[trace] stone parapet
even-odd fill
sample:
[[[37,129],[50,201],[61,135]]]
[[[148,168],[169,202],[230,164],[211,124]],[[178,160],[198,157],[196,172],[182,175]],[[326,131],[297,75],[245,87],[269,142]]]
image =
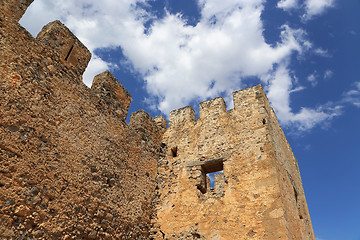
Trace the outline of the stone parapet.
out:
[[[292,239],[315,240],[297,162],[273,111],[260,85],[233,93],[234,109],[227,111],[224,99],[218,98],[200,103],[200,116],[197,120],[192,106],[171,111],[169,129],[163,116],[153,118],[142,109],[131,115],[129,126],[125,121],[132,97],[109,71],[96,75],[91,90],[80,80],[91,56],[85,46],[58,20],[46,25],[35,40],[28,32],[17,23],[32,0],[0,0],[0,93],[0,160],[0,239],[151,239],[155,240],[172,239],[262,239]]]
[[[180,127],[184,125],[189,122],[194,122],[195,120],[195,112],[192,107],[188,106],[175,110],[171,111],[170,115],[169,126],[170,127]]]
[[[69,29],[58,20],[56,20],[44,26],[38,34],[36,38],[40,43],[50,46],[56,53],[60,55],[60,58],[64,64],[73,70],[78,76],[82,76],[91,58],[91,53]]]
[[[200,103],[200,118],[203,119],[209,117],[214,117],[219,116],[224,113],[226,112],[226,105],[224,100],[220,97]]]
[[[153,120],[161,131],[164,132],[166,130],[167,126],[167,121],[163,116],[159,116],[154,118],[153,119]]]
[[[226,111],[226,105],[221,97],[200,103],[200,116],[196,120],[194,111],[190,106],[172,111],[170,115],[170,124],[162,139],[163,146],[168,146],[167,153],[158,162],[156,209],[157,214],[153,221],[155,226],[152,230],[152,236],[155,240],[170,239],[301,239],[315,240],[313,233],[296,160],[277,121],[261,85],[233,92],[234,109]]]
[[[261,112],[262,111],[264,118],[268,115],[267,113],[270,108],[265,93],[260,85],[233,92],[234,109],[226,110],[226,104],[222,97],[218,97],[207,101],[201,102],[199,106],[199,118],[200,119],[195,119],[195,112],[192,107],[188,106],[175,110],[173,110],[170,114],[169,128],[181,128],[183,129],[190,128],[195,125],[198,124],[198,120],[205,121],[215,121],[222,117],[225,118],[229,118],[233,117],[240,118],[247,118],[243,115],[253,115],[253,111]],[[265,118],[264,122],[268,121]],[[261,123],[262,119],[258,122]],[[191,123],[190,125],[186,123]]]
[[[95,78],[93,88],[89,89],[82,81],[82,75],[90,59],[90,53],[80,41],[60,22],[56,21],[45,26],[36,40],[17,22],[31,1],[17,0],[0,0],[0,104],[0,239],[148,239],[152,209],[152,199],[154,194],[157,163],[162,134],[157,129],[157,125],[148,114],[141,112],[134,115],[130,126],[124,121],[131,101],[131,96],[109,72],[102,73]]]
[[[111,112],[121,120],[126,121],[128,110],[130,106],[132,98],[130,94],[126,89],[108,70],[102,73],[95,76],[92,84],[91,89],[94,93],[100,97],[99,101],[97,105],[101,110]]]
[[[18,22],[24,14],[29,5],[35,0],[2,0],[0,3],[0,16],[2,16],[8,20],[15,22]]]
[[[152,118],[146,111],[142,110],[138,110],[138,111],[132,113],[130,119],[129,126],[135,129],[143,131],[146,129],[155,127],[156,125]]]

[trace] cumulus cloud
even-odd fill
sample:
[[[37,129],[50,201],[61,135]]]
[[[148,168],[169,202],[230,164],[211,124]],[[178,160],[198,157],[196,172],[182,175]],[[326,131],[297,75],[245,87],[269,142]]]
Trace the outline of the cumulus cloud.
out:
[[[277,7],[283,9],[283,10],[288,11],[295,8],[298,8],[299,4],[298,5],[298,0],[280,0],[277,5]]]
[[[269,99],[278,113],[280,121],[286,125],[294,124],[301,130],[309,129],[324,120],[334,116],[334,112],[319,108],[304,108],[294,114],[290,104],[290,93],[304,89],[294,86],[287,60],[294,54],[303,54],[311,48],[313,44],[307,39],[305,30],[292,28],[283,24],[279,41],[274,45],[267,44],[263,35],[264,30],[261,15],[264,8],[262,0],[249,1],[245,0],[198,0],[201,18],[195,26],[189,25],[183,15],[166,12],[164,18],[158,19],[139,5],[147,5],[147,0],[130,1],[124,0],[115,1],[111,0],[81,0],[77,1],[63,0],[56,1],[36,0],[28,10],[21,23],[35,35],[41,29],[37,24],[43,25],[56,18],[61,19],[93,53],[95,49],[120,47],[132,68],[141,74],[149,97],[145,100],[166,115],[172,110],[187,105],[193,101],[199,101],[225,94],[225,99],[230,98],[231,92],[243,87],[243,79],[250,77],[260,78],[268,92]],[[84,76],[84,82],[90,86],[93,75],[110,67],[117,63],[108,63],[94,55]],[[288,0],[282,0],[280,6],[292,6],[293,2]],[[151,20],[150,29],[144,26]]]
[[[329,8],[334,7],[335,3],[335,0],[306,0],[305,3],[305,14],[303,15],[303,19],[305,20],[309,20],[313,18],[313,17],[321,14],[327,10]]]
[[[315,16],[323,14],[326,10],[335,6],[335,0],[310,0],[300,1],[301,2],[300,4],[298,0],[280,0],[277,5],[277,7],[289,12],[290,11],[296,9],[300,9],[302,13],[303,12],[301,17],[303,21],[307,21],[313,19]]]

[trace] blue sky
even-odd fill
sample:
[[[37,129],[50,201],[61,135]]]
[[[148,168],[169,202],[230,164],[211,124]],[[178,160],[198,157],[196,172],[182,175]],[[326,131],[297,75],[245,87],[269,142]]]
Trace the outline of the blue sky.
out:
[[[133,96],[130,112],[143,108],[153,116],[161,115],[168,116],[171,110],[191,104],[197,112],[199,102],[223,95],[228,107],[232,108],[231,91],[262,84],[285,132],[299,164],[315,234],[318,240],[360,240],[360,199],[359,176],[360,164],[358,150],[360,146],[359,136],[360,94],[360,1],[356,0],[190,0],[117,0],[74,0],[35,0],[20,23],[35,36],[42,26],[58,18],[71,29],[94,55],[82,80],[90,87],[94,74],[110,69]]]

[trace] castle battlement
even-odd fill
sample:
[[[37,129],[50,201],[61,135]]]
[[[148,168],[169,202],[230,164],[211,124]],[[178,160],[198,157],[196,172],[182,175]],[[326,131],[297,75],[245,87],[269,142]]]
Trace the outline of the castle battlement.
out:
[[[169,124],[169,128],[178,127],[180,127],[190,122],[194,124],[195,122],[195,113],[194,109],[190,106],[186,106],[186,107],[181,108],[170,112]]]
[[[75,35],[63,24],[58,20],[56,20],[44,26],[38,34],[36,38],[39,42],[50,47],[60,56],[60,58],[65,65],[73,70],[78,76],[82,76],[91,58],[91,53]]]
[[[137,110],[139,111],[134,112],[131,114],[130,119],[129,126],[133,128],[138,130],[145,131],[149,126],[153,127],[156,126],[156,125],[152,118],[146,111],[142,110]]]
[[[100,99],[97,105],[101,110],[115,113],[117,117],[124,121],[126,120],[129,108],[131,103],[132,97],[128,91],[125,88],[108,70],[104,72],[99,74],[95,76],[92,84],[91,89]]]
[[[166,236],[171,236],[175,239],[189,239],[193,236],[206,239],[269,239],[314,239],[310,220],[296,160],[287,142],[261,85],[233,92],[234,109],[226,111],[225,101],[220,97],[200,103],[200,115],[197,120],[192,106],[171,111],[169,127],[163,135],[162,141],[168,148],[165,157],[159,160],[158,179],[159,184],[157,217],[155,222],[154,235],[154,239],[159,240]],[[257,221],[255,216],[259,216],[261,222]]]
[[[199,117],[197,120],[195,117],[195,112],[191,106],[184,107],[176,110],[173,110],[170,114],[169,128],[181,128],[185,129],[194,126],[198,124],[198,120],[205,121],[210,121],[215,120],[221,117],[225,117],[232,118],[230,117],[242,118],[240,117],[247,118],[243,115],[254,115],[253,111],[259,111],[264,114],[262,116],[265,118],[269,117],[267,113],[271,108],[264,92],[260,84],[259,85],[245,89],[233,92],[233,96],[234,108],[226,111],[226,104],[223,98],[219,97],[199,103]],[[258,124],[261,125],[261,120]],[[265,119],[264,122],[268,121]]]
[[[217,97],[217,98],[206,101],[200,103],[200,118],[203,119],[211,117],[216,117],[226,112],[226,106],[225,102],[222,97]]]
[[[237,111],[242,111],[248,109],[250,109],[252,104],[253,104],[253,99],[260,99],[263,97],[267,98],[260,84],[259,85],[249,88],[240,90],[233,92],[234,110]]]
[[[2,10],[0,13],[0,15],[4,15],[2,16],[9,19],[8,20],[15,22],[18,22],[24,14],[26,11],[26,10],[31,4],[34,0],[2,0],[0,3],[0,9]]]
[[[166,130],[167,126],[167,120],[162,116],[156,116],[158,117],[154,117],[153,120],[155,122],[159,129],[164,132]]]
[[[198,120],[192,107],[185,107],[170,112],[169,128],[163,116],[152,118],[144,109],[131,113],[129,125],[125,123],[132,97],[122,84],[108,71],[97,74],[90,89],[80,80],[91,57],[89,50],[59,20],[45,25],[35,39],[17,22],[33,0],[0,0],[0,93],[0,140],[0,239],[150,239],[157,240],[198,239],[229,240],[237,239],[288,240],[292,239],[315,240],[303,190],[297,162],[260,85],[232,93],[235,108],[227,111],[225,101],[220,97],[200,103]]]

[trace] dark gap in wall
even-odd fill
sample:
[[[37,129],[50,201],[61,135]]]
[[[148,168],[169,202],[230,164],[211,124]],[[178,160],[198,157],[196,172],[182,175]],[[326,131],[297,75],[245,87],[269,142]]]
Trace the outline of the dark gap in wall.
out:
[[[171,148],[172,156],[173,157],[177,157],[177,149],[178,151],[177,147],[178,146]]]
[[[303,219],[302,210],[302,206],[301,204],[303,203],[299,202],[298,196],[299,198],[298,193],[294,186],[293,186],[295,198],[297,208],[299,216],[299,219]]]
[[[193,239],[200,239],[201,237],[201,235],[197,233],[192,233]]]
[[[65,56],[65,61],[67,61],[72,51],[74,46],[71,46],[71,47],[66,57]]]
[[[296,203],[297,205],[298,202],[298,194],[294,186],[293,187],[294,192]]]

